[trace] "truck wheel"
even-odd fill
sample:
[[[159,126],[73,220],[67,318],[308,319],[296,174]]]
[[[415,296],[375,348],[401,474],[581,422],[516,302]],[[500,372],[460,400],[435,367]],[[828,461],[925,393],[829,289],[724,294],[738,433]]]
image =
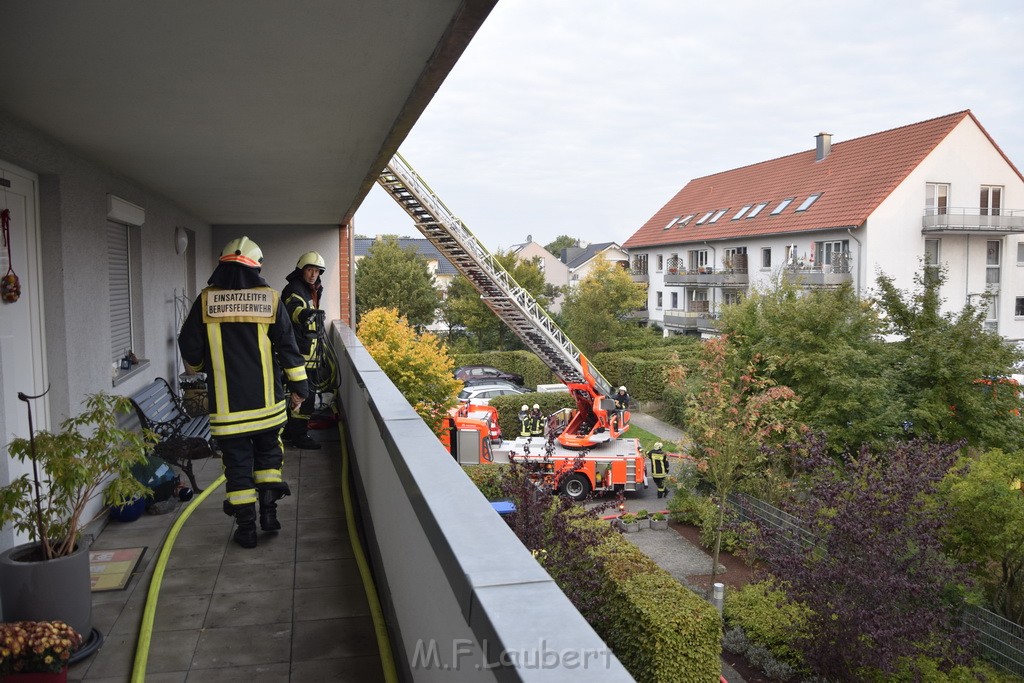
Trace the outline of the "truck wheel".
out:
[[[565,478],[562,484],[562,493],[574,501],[584,500],[589,493],[591,488],[588,478],[584,475],[579,473],[574,473]]]

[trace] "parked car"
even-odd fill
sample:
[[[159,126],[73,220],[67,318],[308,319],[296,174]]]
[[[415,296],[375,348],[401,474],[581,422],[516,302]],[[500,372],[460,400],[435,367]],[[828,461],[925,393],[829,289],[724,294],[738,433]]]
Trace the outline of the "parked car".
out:
[[[457,368],[454,372],[454,377],[465,382],[480,380],[503,380],[510,381],[517,385],[522,386],[524,383],[524,379],[521,375],[514,373],[506,372],[493,367],[480,365],[468,365]]]
[[[489,401],[492,397],[513,394],[523,394],[528,393],[526,389],[505,383],[501,384],[485,384],[466,386],[459,394],[457,399],[461,402],[469,402],[484,405],[489,405]]]

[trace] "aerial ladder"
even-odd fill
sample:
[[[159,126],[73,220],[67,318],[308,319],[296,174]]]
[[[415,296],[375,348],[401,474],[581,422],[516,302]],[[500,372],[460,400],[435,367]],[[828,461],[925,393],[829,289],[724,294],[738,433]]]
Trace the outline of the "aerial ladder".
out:
[[[463,223],[437,196],[423,179],[400,154],[396,154],[377,177],[377,182],[407,213],[421,232],[472,284],[488,307],[537,355],[568,388],[578,406],[557,438],[563,447],[577,449],[588,448],[618,438],[629,426],[629,410],[616,410],[612,387],[526,290],[520,286]]]

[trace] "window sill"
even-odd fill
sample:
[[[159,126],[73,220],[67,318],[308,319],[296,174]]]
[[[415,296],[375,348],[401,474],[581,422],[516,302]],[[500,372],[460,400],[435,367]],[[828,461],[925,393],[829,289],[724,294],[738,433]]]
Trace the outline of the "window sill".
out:
[[[150,366],[150,361],[147,359],[139,359],[138,363],[132,366],[127,370],[118,369],[114,371],[112,382],[112,386],[116,387],[123,383],[132,377],[137,375]]]

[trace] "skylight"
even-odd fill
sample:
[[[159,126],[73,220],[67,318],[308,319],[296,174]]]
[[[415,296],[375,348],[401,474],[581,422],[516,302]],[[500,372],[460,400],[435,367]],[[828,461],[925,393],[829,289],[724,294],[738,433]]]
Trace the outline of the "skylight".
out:
[[[676,223],[676,226],[680,228],[684,227],[694,218],[695,214],[689,214],[679,219]]]
[[[725,214],[728,209],[723,209],[716,212],[712,218],[707,222],[714,223]]]
[[[733,216],[731,220],[738,220],[750,209],[752,205],[745,205]]]
[[[821,193],[815,193],[806,198],[804,202],[794,211],[799,212],[807,210],[821,195]]]
[[[709,211],[697,221],[697,225],[700,225],[705,223],[711,217],[714,212],[715,211]]]
[[[750,213],[746,216],[748,219],[753,218],[757,215],[767,206],[768,202],[761,202],[754,206]]]
[[[771,213],[771,215],[776,215],[780,213],[793,202],[795,198],[787,198],[780,203]]]
[[[671,227],[679,220],[680,216],[677,216],[673,218],[664,226],[663,230],[667,230]]]

